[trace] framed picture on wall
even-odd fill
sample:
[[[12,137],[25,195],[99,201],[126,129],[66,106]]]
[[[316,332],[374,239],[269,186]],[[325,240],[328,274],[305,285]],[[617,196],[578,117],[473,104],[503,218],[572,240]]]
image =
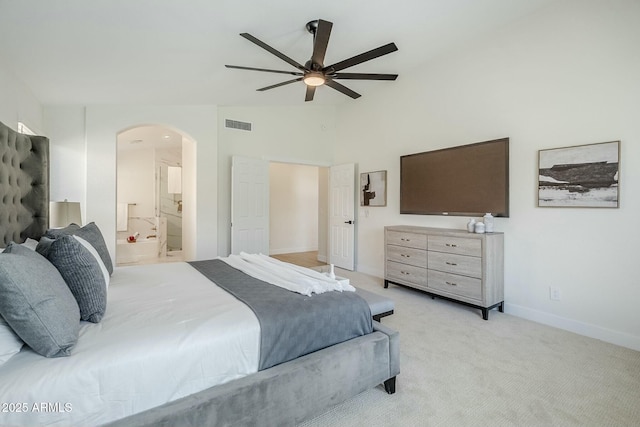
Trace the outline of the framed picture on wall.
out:
[[[386,178],[387,170],[379,171],[363,173],[360,174],[360,206],[386,206],[387,189]]]
[[[538,207],[596,207],[615,208],[619,207],[619,179],[620,141],[608,142],[544,150],[539,150],[539,174]]]

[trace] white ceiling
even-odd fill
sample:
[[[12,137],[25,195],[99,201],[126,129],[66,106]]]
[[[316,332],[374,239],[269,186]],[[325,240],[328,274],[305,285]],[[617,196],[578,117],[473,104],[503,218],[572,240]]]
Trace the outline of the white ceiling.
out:
[[[226,64],[296,71],[290,65],[238,35],[247,32],[304,65],[312,53],[312,36],[304,27],[308,21],[320,18],[334,23],[324,64],[331,64],[394,41],[400,50],[344,71],[352,72],[397,73],[400,79],[439,54],[515,21],[556,0],[333,0],[313,2],[296,0],[65,0],[0,0],[0,62],[22,80],[43,105],[149,104],[182,105],[216,104],[221,105],[300,105],[304,103],[304,84],[297,83],[262,92],[255,89],[290,79],[287,75],[227,69]],[[316,91],[315,104],[336,104],[355,101],[326,86]],[[393,85],[393,82],[346,81],[345,85],[367,96],[382,85]]]

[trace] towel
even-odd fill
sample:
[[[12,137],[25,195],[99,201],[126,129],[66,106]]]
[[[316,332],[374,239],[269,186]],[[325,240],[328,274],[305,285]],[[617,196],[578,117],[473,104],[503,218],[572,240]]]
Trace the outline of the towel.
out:
[[[117,203],[117,231],[128,231],[128,203]]]
[[[320,273],[313,270],[280,261],[261,254],[249,254],[243,252],[239,255],[232,255],[224,258],[218,257],[229,265],[253,277],[294,292],[309,296],[313,293],[319,294],[324,292],[333,291],[349,291],[354,292],[355,288],[348,284],[343,284]]]

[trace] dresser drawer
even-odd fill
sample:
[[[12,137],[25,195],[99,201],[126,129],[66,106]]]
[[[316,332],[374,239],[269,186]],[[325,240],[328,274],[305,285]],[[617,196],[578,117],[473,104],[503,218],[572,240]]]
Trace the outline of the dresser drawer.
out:
[[[390,261],[386,261],[386,274],[385,278],[392,281],[397,280],[401,283],[406,282],[427,289],[427,269]]]
[[[481,257],[482,253],[482,242],[480,239],[464,238],[441,236],[428,236],[428,250],[433,251]]]
[[[427,236],[423,234],[417,234],[404,232],[392,231],[387,231],[386,236],[387,240],[387,244],[409,247],[419,249],[427,249]]]
[[[428,270],[428,287],[436,290],[443,291],[450,294],[462,297],[470,298],[482,302],[482,283],[480,279],[472,278],[464,276],[449,274],[433,270]]]
[[[428,254],[428,268],[444,272],[458,274],[482,279],[482,259],[477,257],[430,251]]]
[[[427,254],[426,250],[404,247],[403,246],[387,245],[387,260],[394,261],[405,264],[413,265],[418,267],[427,268]]]

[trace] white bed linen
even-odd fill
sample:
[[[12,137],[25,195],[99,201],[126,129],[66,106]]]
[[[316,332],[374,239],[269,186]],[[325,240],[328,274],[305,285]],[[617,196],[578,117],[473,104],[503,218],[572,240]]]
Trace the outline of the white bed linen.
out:
[[[15,412],[17,406],[2,408],[14,411],[0,412],[0,426],[96,425],[127,416],[257,371],[259,357],[260,325],[252,310],[185,263],[169,263],[115,268],[109,289],[107,310],[101,324],[82,322],[79,340],[70,357],[47,359],[25,347],[0,368],[0,404],[26,404],[27,412]],[[43,404],[50,404],[45,412],[34,412],[34,404],[39,410]]]
[[[253,277],[263,281],[303,295],[310,296],[314,293],[318,294],[331,291],[348,291],[355,292],[355,288],[350,285],[331,278],[321,273],[311,269],[280,261],[262,254],[250,254],[242,252],[238,255],[232,255],[218,258],[231,266]]]

